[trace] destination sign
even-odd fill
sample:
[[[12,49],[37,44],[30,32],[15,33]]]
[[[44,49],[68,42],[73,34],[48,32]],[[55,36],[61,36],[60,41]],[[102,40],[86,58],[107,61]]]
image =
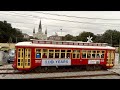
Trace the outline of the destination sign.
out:
[[[88,64],[100,64],[100,60],[88,60]]]
[[[58,60],[54,59],[50,59],[48,60],[42,59],[42,66],[62,66],[71,65],[71,60],[69,59],[59,59],[61,60],[57,59]]]

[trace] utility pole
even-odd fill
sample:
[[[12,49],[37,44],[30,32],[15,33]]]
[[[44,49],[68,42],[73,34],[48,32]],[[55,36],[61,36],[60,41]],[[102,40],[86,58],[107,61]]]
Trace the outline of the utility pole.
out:
[[[119,41],[119,45],[118,50],[119,56],[118,65],[120,62],[120,38]]]
[[[111,47],[112,45],[112,34],[111,36]]]
[[[17,35],[16,37],[16,44],[17,42]]]
[[[60,29],[61,31],[61,42],[63,40],[62,37],[62,29]]]
[[[111,47],[112,45],[112,32],[111,34]]]
[[[10,43],[12,43],[12,38],[10,36],[8,43],[9,41],[9,50],[10,48]]]

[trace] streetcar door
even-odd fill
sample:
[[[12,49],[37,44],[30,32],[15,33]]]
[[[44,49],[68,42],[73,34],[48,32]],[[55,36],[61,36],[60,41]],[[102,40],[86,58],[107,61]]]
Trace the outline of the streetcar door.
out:
[[[114,51],[110,50],[112,51],[109,50],[107,54],[108,58],[107,56],[107,66],[113,66],[114,60]]]
[[[31,49],[29,48],[20,48],[18,49],[17,62],[17,68],[30,68],[31,66]]]

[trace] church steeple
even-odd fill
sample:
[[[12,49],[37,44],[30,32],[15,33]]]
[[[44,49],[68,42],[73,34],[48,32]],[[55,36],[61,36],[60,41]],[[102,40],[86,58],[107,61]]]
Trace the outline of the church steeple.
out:
[[[42,30],[41,19],[40,21],[38,31],[38,32],[42,32]]]

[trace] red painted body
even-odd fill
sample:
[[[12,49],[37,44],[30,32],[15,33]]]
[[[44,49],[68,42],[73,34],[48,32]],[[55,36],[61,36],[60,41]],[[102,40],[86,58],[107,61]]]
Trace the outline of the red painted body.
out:
[[[35,48],[41,48],[39,47],[35,47],[25,46],[16,46],[16,52],[19,52],[17,51],[19,47],[20,48],[30,48],[31,50],[31,67],[27,69],[28,68],[17,68],[17,53],[16,53],[16,57],[14,62],[12,66],[13,66],[14,69],[23,70],[31,70],[39,66],[41,66],[42,60],[43,59],[35,59]],[[80,59],[75,59],[71,58],[71,65],[88,65],[88,59],[82,59],[81,53],[80,55]],[[105,54],[105,58],[104,59],[100,59],[100,65],[105,66],[108,68],[111,68],[111,66],[107,67],[106,64],[107,54],[107,50],[104,51],[106,51]],[[86,49],[89,50],[100,50],[95,48],[93,49]],[[77,49],[79,48],[75,48],[73,49],[83,50],[83,48],[81,49],[82,48]],[[50,47],[46,48],[49,49],[49,48],[52,49],[50,48],[55,49],[59,49],[51,47]],[[40,63],[35,63],[35,60],[38,60],[39,62]],[[45,50],[46,47],[40,47],[42,48],[44,48]],[[64,48],[65,49],[72,49],[70,48]],[[60,50],[61,49],[63,48],[60,48],[59,48]],[[86,50],[85,48],[84,50]],[[71,56],[72,58],[72,55]]]
[[[102,43],[104,44],[98,43],[88,43],[84,42],[86,43],[81,42],[83,43],[79,42],[70,42],[60,41],[62,42],[58,41],[55,42],[51,41],[39,41],[35,40],[33,41],[32,42],[32,43],[24,45],[24,42],[23,44],[19,44],[15,46],[16,50],[16,52],[18,52],[18,49],[23,48],[27,48],[31,49],[31,55],[30,60],[31,58],[31,63],[29,64],[31,64],[30,68],[22,68],[18,67],[20,68],[17,67],[18,61],[17,62],[18,58],[17,55],[18,53],[16,53],[16,55],[13,65],[12,65],[14,69],[21,70],[31,70],[35,68],[41,66],[42,68],[42,62],[43,62],[42,58],[36,59],[35,56],[36,58],[35,52],[35,48],[46,49],[61,49],[62,51],[62,49],[66,50],[64,49],[69,50],[80,50],[80,55],[79,57],[81,58],[75,59],[77,58],[72,58],[72,52],[70,56],[71,56],[71,62],[70,62],[72,66],[75,65],[89,65],[88,63],[88,59],[86,58],[82,58],[82,54],[81,51],[84,50],[105,50],[104,58],[98,59],[100,60],[100,64],[98,64],[107,68],[110,68],[114,66],[114,64],[113,62],[113,66],[106,66],[107,62],[107,56],[108,50],[110,50],[114,51],[114,56],[115,54],[115,49],[111,48],[113,49],[108,48],[104,49],[104,48],[102,49],[101,47],[105,47],[103,46],[107,44]],[[40,46],[40,44],[49,44],[48,46],[46,45]],[[58,47],[57,45],[55,46],[49,45],[51,44],[55,45],[55,44],[59,44]],[[93,47],[95,46],[93,45],[98,46],[101,48],[96,47],[98,48]],[[93,59],[89,59],[92,60],[99,60],[95,58]],[[88,46],[93,46],[92,48],[88,48]],[[79,46],[84,46],[81,48],[77,46]],[[63,44],[61,46],[59,43]],[[84,47],[87,46],[86,48]],[[49,59],[48,57],[47,59]],[[61,59],[60,57],[59,59]]]

